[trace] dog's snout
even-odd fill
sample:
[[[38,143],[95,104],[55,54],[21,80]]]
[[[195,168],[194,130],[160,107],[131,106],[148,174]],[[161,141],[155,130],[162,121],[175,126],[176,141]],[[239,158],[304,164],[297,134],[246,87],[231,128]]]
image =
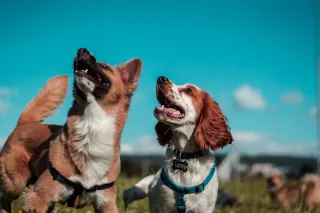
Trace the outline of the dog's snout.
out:
[[[157,83],[160,84],[165,83],[167,81],[169,81],[167,80],[169,79],[164,76],[159,76],[157,80]]]
[[[89,53],[88,49],[84,48],[79,48],[77,52],[77,55],[80,55],[89,54]]]
[[[87,48],[79,48],[77,51],[77,53],[74,59],[74,69],[79,70],[84,70],[88,68],[89,67],[93,68],[96,64],[96,60],[94,56],[92,54]]]

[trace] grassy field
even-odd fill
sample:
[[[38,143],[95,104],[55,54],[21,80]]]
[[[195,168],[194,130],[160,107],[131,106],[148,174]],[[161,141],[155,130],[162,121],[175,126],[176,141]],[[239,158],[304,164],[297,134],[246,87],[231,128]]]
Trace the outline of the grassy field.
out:
[[[320,213],[320,209],[308,210],[305,209],[300,205],[295,206],[290,209],[286,210],[281,209],[277,202],[272,202],[266,192],[266,185],[264,180],[260,179],[261,180],[254,180],[239,182],[241,181],[236,181],[229,183],[224,184],[220,184],[221,188],[229,189],[236,193],[238,197],[239,201],[237,205],[232,208],[217,208],[216,211],[218,213]],[[124,205],[122,199],[122,194],[123,190],[131,186],[139,180],[139,178],[134,178],[130,179],[122,177],[120,177],[117,182],[118,190],[118,195],[117,204],[119,213],[125,213]],[[148,212],[148,198],[143,200],[137,201],[130,205],[127,210],[127,213],[144,213]],[[94,213],[93,209],[89,207],[82,209],[75,210],[71,208],[62,209],[58,204],[53,212],[88,213]],[[19,206],[19,201],[14,201],[14,208],[13,212],[18,212]]]

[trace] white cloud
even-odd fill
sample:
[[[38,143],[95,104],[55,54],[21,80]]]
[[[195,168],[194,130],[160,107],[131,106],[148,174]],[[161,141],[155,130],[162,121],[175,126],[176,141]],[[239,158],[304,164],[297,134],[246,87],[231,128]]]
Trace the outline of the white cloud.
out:
[[[248,131],[238,131],[233,133],[234,140],[233,145],[237,150],[243,153],[252,155],[259,154],[268,154],[275,155],[279,154],[294,155],[299,155],[306,156],[311,155],[316,156],[317,145],[315,141],[311,142],[297,143],[283,143],[275,141],[267,135],[260,133]]]
[[[244,144],[250,145],[251,144],[256,144],[257,142],[266,141],[268,140],[268,137],[259,133],[252,132],[248,131],[245,131],[241,132],[235,132],[232,134],[235,141],[238,141]]]
[[[121,147],[121,152],[127,154],[132,154],[133,150],[133,146],[130,144],[122,144]]]
[[[13,96],[18,94],[18,91],[16,89],[12,89],[7,87],[0,87],[0,96],[6,96],[8,97]]]
[[[123,142],[121,145],[121,153],[126,154],[164,154],[165,148],[161,147],[158,142],[154,136],[142,136],[130,142]]]
[[[315,106],[313,106],[309,111],[309,116],[313,119],[317,120],[319,116],[319,108]]]
[[[259,89],[256,89],[247,84],[243,84],[245,85],[241,85],[234,93],[233,97],[237,107],[240,107],[241,109],[254,110],[260,110],[265,108],[266,106],[266,102],[263,97]]]
[[[304,99],[303,95],[299,92],[285,92],[287,93],[283,93],[280,98],[282,102],[287,103],[285,104],[297,105],[302,103]]]
[[[3,115],[7,113],[12,107],[12,106],[8,101],[4,101],[0,99],[0,115]]]
[[[249,131],[236,131],[232,133],[234,138],[233,145],[227,147],[232,149],[232,147],[244,154],[253,155],[263,154],[278,155],[290,155],[311,156],[315,156],[317,149],[317,145],[315,141],[309,141],[301,143],[285,143],[276,141],[271,138],[267,135],[261,133]],[[130,142],[123,142],[121,145],[121,154],[164,154],[165,148],[161,147],[156,140],[155,136],[144,136]],[[221,150],[218,151],[221,152]]]

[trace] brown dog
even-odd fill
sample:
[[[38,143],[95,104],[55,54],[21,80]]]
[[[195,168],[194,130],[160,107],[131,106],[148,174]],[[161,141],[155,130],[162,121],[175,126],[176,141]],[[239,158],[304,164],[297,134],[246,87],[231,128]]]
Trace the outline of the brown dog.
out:
[[[46,212],[54,202],[59,202],[64,204],[81,206],[93,204],[96,212],[117,212],[116,203],[116,189],[114,183],[120,171],[120,138],[125,124],[132,95],[138,85],[138,79],[141,73],[142,61],[138,59],[134,59],[118,67],[113,67],[105,63],[98,63],[92,54],[86,48],[80,48],[74,60],[74,71],[75,79],[73,92],[74,96],[74,101],[68,113],[67,123],[63,126],[39,124],[40,122],[50,115],[64,99],[67,89],[67,77],[58,77],[49,81],[46,86],[29,104],[20,117],[17,126],[6,142],[0,156],[0,172],[1,188],[5,196],[1,201],[5,211],[10,212],[10,202],[22,194],[22,207],[24,212]],[[34,185],[26,189],[27,184],[34,184]]]
[[[267,180],[269,193],[272,199],[274,200],[278,200],[280,203],[282,207],[287,208],[292,205],[297,203],[302,200],[302,196],[301,185],[300,183],[287,183],[281,175],[277,174],[271,174],[269,178]]]
[[[286,182],[282,176],[278,174],[271,174],[267,181],[270,196],[274,200],[278,200],[282,207],[286,208],[292,205],[297,204],[301,202],[308,208],[312,208],[320,204],[320,181],[318,176],[313,174],[308,174],[303,177],[301,181],[294,183],[290,183]]]
[[[305,205],[310,208],[313,208],[320,205],[320,180],[318,175],[314,174],[306,174],[302,179],[302,191]]]

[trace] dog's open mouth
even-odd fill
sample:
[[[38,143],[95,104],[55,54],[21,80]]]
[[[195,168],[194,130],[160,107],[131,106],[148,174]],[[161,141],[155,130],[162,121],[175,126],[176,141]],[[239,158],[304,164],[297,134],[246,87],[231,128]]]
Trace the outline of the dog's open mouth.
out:
[[[97,86],[104,88],[108,88],[110,83],[108,79],[103,72],[101,67],[98,66],[100,65],[96,63],[93,65],[89,64],[84,61],[80,61],[77,65],[75,71],[75,75],[80,77],[84,77],[91,81]]]
[[[162,90],[158,90],[157,95],[157,97],[158,101],[161,106],[156,106],[154,111],[155,115],[162,115],[171,118],[177,119],[181,119],[185,117],[185,110],[180,106],[167,98],[167,97]]]

